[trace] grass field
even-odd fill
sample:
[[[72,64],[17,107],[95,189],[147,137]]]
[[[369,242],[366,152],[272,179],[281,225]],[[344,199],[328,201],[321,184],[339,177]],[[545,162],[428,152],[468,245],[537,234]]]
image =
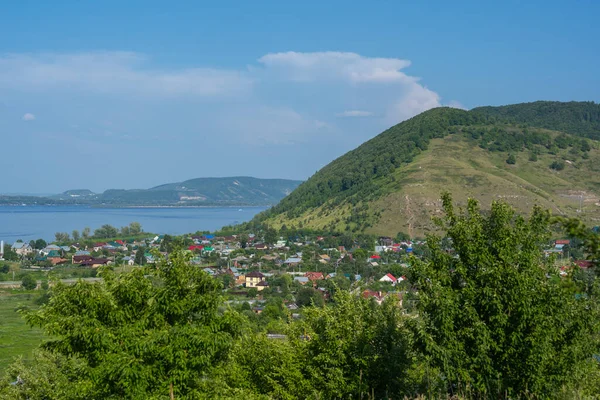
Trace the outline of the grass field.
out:
[[[16,357],[21,356],[26,360],[32,358],[32,350],[38,346],[42,341],[44,337],[40,329],[35,328],[30,328],[17,310],[21,307],[27,307],[31,308],[36,307],[35,298],[40,295],[39,291],[25,292],[21,290],[6,290],[0,292],[0,375],[2,375],[7,367],[11,364]]]

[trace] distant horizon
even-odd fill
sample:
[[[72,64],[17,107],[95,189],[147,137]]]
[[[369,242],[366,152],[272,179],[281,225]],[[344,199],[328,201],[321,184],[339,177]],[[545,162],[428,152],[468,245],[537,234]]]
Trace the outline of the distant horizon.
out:
[[[100,194],[108,190],[146,190],[167,184],[181,183],[187,181],[195,179],[208,179],[215,178],[219,179],[232,178],[240,178],[244,177],[265,180],[285,180],[290,181],[303,182],[307,179],[269,178],[265,178],[246,175],[234,175],[230,176],[204,176],[180,180],[176,180],[165,182],[159,184],[144,188],[137,187],[123,188],[111,187],[100,190],[96,190],[86,187],[74,187],[53,193],[45,192],[47,193],[31,192],[0,192],[0,195],[5,196],[21,196],[42,197],[51,196],[64,193],[68,191],[81,190],[89,190],[96,194]]]

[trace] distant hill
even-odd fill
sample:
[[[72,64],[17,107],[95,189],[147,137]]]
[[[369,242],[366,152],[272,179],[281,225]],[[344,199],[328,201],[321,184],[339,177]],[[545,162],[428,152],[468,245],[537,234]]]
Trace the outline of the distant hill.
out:
[[[104,203],[121,204],[168,204],[187,205],[200,204],[265,205],[275,204],[295,189],[302,181],[279,179],[261,179],[249,177],[229,177],[227,178],[199,178],[177,183],[171,183],[162,185],[145,190],[106,190],[98,199]]]
[[[0,204],[80,204],[130,206],[190,206],[213,205],[272,205],[277,203],[297,187],[302,181],[279,179],[261,179],[249,177],[227,177],[223,178],[199,178],[177,183],[170,183],[147,189],[109,189],[103,193],[97,194],[87,189],[69,190],[61,194],[47,197],[18,196],[0,196]]]
[[[530,211],[533,204],[539,204],[558,214],[577,215],[597,226],[600,215],[600,143],[587,138],[600,138],[596,103],[571,103],[537,102],[500,107],[483,107],[468,111],[449,108],[439,108],[428,111],[389,129],[327,165],[274,207],[258,215],[250,224],[267,224],[277,227],[304,227],[337,231],[364,232],[395,236],[399,231],[420,237],[432,230],[431,216],[440,213],[440,192],[448,190],[460,202],[471,196],[480,199],[484,208],[494,200],[505,200],[523,212]]]

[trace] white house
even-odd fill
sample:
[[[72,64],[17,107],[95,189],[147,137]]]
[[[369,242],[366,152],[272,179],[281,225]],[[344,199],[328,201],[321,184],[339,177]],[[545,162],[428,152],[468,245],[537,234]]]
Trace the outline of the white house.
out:
[[[393,286],[394,285],[396,284],[397,280],[392,274],[389,273],[380,278],[379,281],[384,282],[391,282]]]

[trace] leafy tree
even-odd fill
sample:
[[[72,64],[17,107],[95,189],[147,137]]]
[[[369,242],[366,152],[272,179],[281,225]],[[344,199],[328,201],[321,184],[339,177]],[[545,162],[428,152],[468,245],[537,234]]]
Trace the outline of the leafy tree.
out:
[[[266,244],[275,244],[278,240],[278,233],[274,228],[268,227],[265,231],[264,236],[264,240]]]
[[[69,241],[70,239],[70,237],[68,233],[66,232],[56,232],[55,235],[55,241],[59,243],[65,243]]]
[[[581,151],[586,152],[587,152],[591,151],[591,147],[588,141],[584,139],[582,139],[581,144]]]
[[[4,263],[0,265],[0,273],[8,273],[10,270],[10,266],[8,264]]]
[[[135,264],[142,266],[146,264],[147,260],[145,254],[145,248],[141,247],[139,247],[136,252],[134,260]]]
[[[19,254],[17,254],[15,250],[13,250],[11,246],[6,246],[5,245],[4,250],[3,258],[8,261],[17,261],[21,258]]]
[[[130,235],[138,235],[143,232],[143,230],[141,224],[138,222],[131,222],[129,226],[129,231]]]
[[[311,287],[302,287],[298,292],[296,299],[296,304],[301,307],[308,306],[313,304],[318,307],[322,307],[324,304],[324,300],[323,296],[321,292]]]
[[[565,163],[562,161],[553,161],[550,166],[551,169],[559,171],[563,170],[565,167]]]
[[[542,252],[542,247],[550,238],[549,214],[536,207],[528,220],[516,216],[514,210],[505,203],[494,202],[489,216],[482,216],[477,201],[470,199],[466,210],[455,211],[450,195],[443,195],[445,217],[437,222],[452,240],[456,257],[440,248],[440,237],[431,236],[426,240],[432,254],[430,262],[413,262],[413,280],[418,292],[417,310],[423,320],[415,321],[414,332],[420,350],[444,379],[447,392],[451,394],[461,393],[476,398],[485,398],[500,393],[518,397],[528,391],[542,397],[551,397],[564,387],[573,387],[597,367],[591,356],[598,351],[598,308],[595,298],[574,295],[573,290],[558,275],[557,271]]]
[[[78,230],[73,230],[71,235],[74,241],[76,241],[76,242],[80,240],[80,234]]]
[[[398,232],[398,233],[395,238],[397,242],[406,241],[411,239],[409,234],[408,234],[404,232]]]
[[[40,239],[35,240],[33,248],[37,250],[39,250],[43,249],[47,246],[47,242],[44,240],[40,238]]]
[[[251,298],[255,298],[258,294],[258,290],[256,288],[252,287],[253,288],[249,288],[247,292],[247,297]]]
[[[32,290],[36,288],[37,286],[37,281],[35,278],[32,274],[25,274],[22,279],[22,283],[21,285],[24,289],[28,290]]]
[[[82,231],[82,236],[84,239],[88,239],[90,236],[91,229],[89,227],[85,227]]]
[[[507,160],[506,158],[506,163],[512,165],[516,164],[516,158],[514,154],[510,153],[508,156]]]
[[[108,224],[103,225],[94,231],[94,237],[97,238],[109,238],[116,237],[119,233],[118,229]]]
[[[51,352],[72,361],[81,360],[83,377],[75,380],[80,381],[89,377],[89,387],[95,398],[166,398],[171,393],[172,398],[198,398],[197,390],[203,377],[224,362],[234,339],[238,334],[240,321],[236,314],[228,311],[219,314],[220,283],[189,263],[189,257],[183,252],[172,253],[168,261],[161,260],[156,267],[136,269],[128,273],[117,275],[110,269],[103,269],[101,273],[103,281],[95,283],[79,282],[73,285],[57,284],[48,303],[39,310],[25,313],[28,324],[39,327],[54,338],[44,345]]]

